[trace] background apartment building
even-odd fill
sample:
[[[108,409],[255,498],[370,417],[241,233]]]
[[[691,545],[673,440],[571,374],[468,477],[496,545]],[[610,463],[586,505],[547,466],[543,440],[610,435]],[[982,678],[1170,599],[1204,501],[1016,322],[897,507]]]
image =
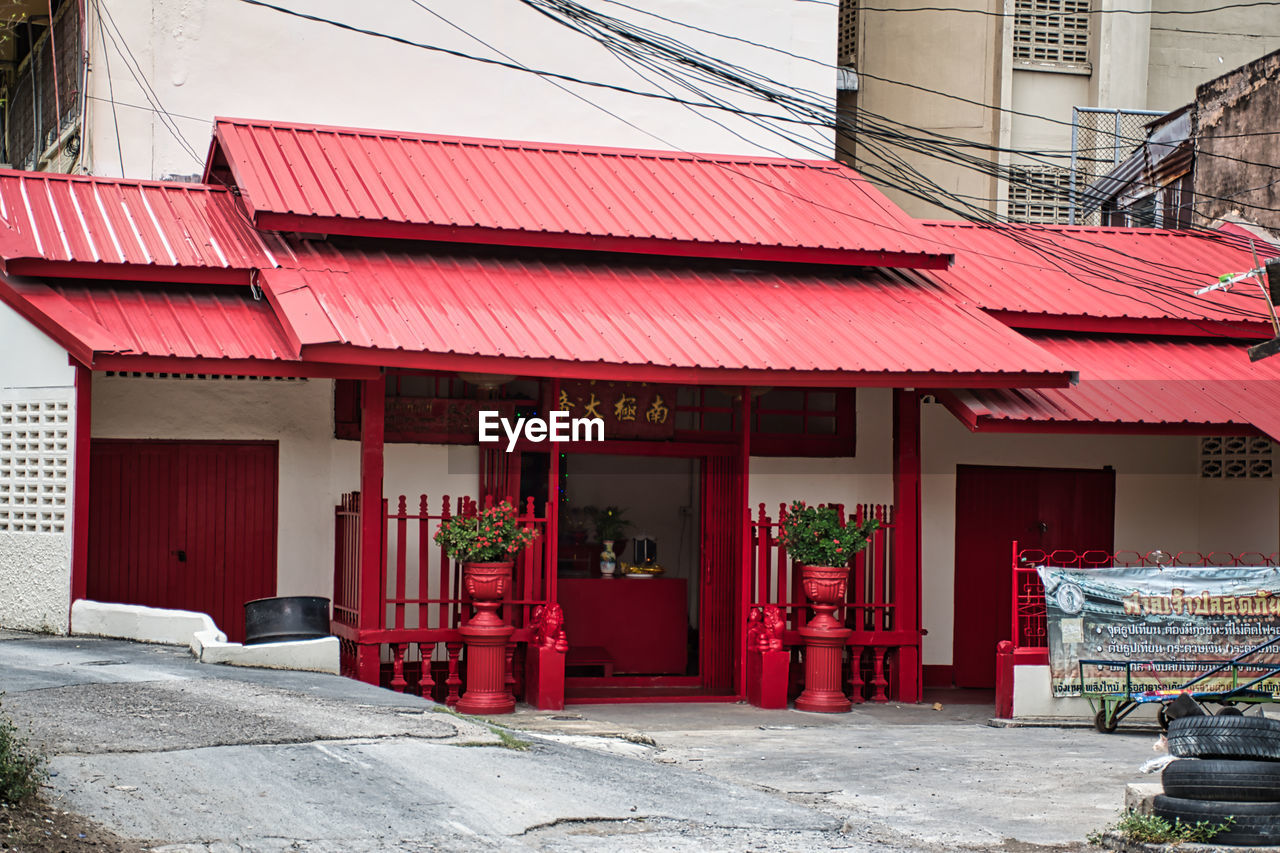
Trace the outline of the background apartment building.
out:
[[[839,157],[877,181],[908,213],[925,217],[991,214],[1014,221],[1068,223],[1074,150],[1077,190],[1125,159],[1142,137],[1145,122],[1195,99],[1197,86],[1280,47],[1280,15],[1246,6],[1225,7],[1215,0],[950,0],[938,4],[911,0],[841,0],[838,63],[854,72],[840,75],[839,107],[854,131],[840,136]],[[894,145],[895,131],[925,140]],[[926,201],[908,191],[913,187],[942,201]]]

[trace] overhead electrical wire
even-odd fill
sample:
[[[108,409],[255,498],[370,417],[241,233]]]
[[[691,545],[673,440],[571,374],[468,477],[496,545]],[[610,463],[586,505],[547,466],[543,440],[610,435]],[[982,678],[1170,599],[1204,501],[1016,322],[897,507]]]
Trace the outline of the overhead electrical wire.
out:
[[[877,128],[864,117],[862,123],[851,128],[830,121],[828,116],[821,115],[823,107],[808,103],[781,89],[767,87],[772,81],[743,69],[747,76],[736,76],[681,44],[660,46],[659,52],[683,71],[683,79],[660,72],[672,83],[702,98],[698,100],[677,96],[666,91],[652,92],[530,68],[516,62],[480,57],[435,45],[430,45],[304,13],[261,0],[239,0],[252,5],[263,7],[293,16],[338,27],[347,30],[457,57],[509,68],[557,80],[677,103],[706,117],[701,111],[710,110],[723,111],[756,123],[771,122],[816,128],[836,128],[855,132]],[[954,214],[989,227],[997,226],[988,210],[974,210],[968,200],[956,197],[927,180],[921,181],[917,170],[914,175],[902,168],[904,164],[898,157],[897,172],[879,166],[871,168],[886,185],[935,203]],[[1117,264],[1103,264],[1093,255],[1065,252],[1070,265],[1082,272],[1148,291],[1162,300],[1172,296],[1185,298],[1186,294],[1164,282],[1143,282],[1139,280],[1117,278],[1114,272],[1133,260],[1111,247],[1100,246],[1117,256]],[[884,127],[878,128],[882,137],[889,138],[909,149],[913,145],[922,153],[954,159],[955,149],[945,143],[945,136],[903,125],[917,134],[888,132]],[[747,94],[765,101],[783,114],[754,112],[727,104],[720,96],[699,87],[699,83],[728,93]],[[1042,254],[1049,251],[1064,253],[1060,247],[1047,245],[1033,236],[1035,229],[1029,225],[1005,230],[1033,251]],[[988,176],[999,176],[1007,180],[1025,180],[1006,167],[1000,173],[1001,166],[979,157],[980,162],[968,164],[973,168],[987,171]],[[523,0],[530,6],[546,5],[542,12],[556,20],[555,11],[561,11],[567,6],[577,11],[582,9],[581,5],[565,3],[540,4],[535,0]],[[1166,267],[1170,273],[1194,276],[1187,283],[1202,283],[1204,272],[1157,264]],[[1054,231],[1055,239],[1065,233],[1096,250],[1099,246],[1068,232]],[[1232,311],[1226,313],[1238,313],[1247,319],[1261,319],[1261,312]],[[1057,255],[1047,260],[1060,268]],[[768,126],[768,132],[778,135],[778,127]],[[973,146],[969,140],[958,140],[959,145]],[[817,156],[827,160],[829,152],[820,152]],[[1215,239],[1236,243],[1214,233]],[[941,201],[948,198],[958,207]],[[1150,271],[1134,269],[1135,274]]]
[[[101,0],[95,0],[94,5],[98,13],[98,28],[103,47],[104,68],[107,76],[108,92],[112,106],[112,116],[116,140],[119,164],[122,178],[125,176],[121,137],[119,127],[117,110],[115,105],[113,76],[111,72],[109,53],[106,49],[106,38],[105,27],[99,6]]]
[[[971,220],[990,216],[987,210],[977,210],[963,199],[957,199],[930,180],[923,184],[918,181],[909,180],[905,182],[889,180],[886,183],[912,195],[942,206],[950,212]],[[585,17],[588,21],[595,13],[570,0],[523,0],[528,6],[541,7],[544,14],[548,14],[547,7],[568,11],[570,17],[576,19],[574,23],[581,23]],[[679,62],[700,71],[707,70],[707,58],[703,55],[692,52],[678,58]],[[602,38],[598,33],[588,33],[612,48],[620,43],[611,37],[619,34],[634,41],[634,35],[610,27],[606,27],[613,32],[604,33]],[[1186,294],[1161,284],[1156,290],[1165,292],[1158,294],[1163,298],[1174,296],[1185,299]],[[1087,268],[1081,271],[1096,274],[1102,273],[1103,277],[1117,278],[1110,272],[1116,267],[1112,264],[1107,266],[1106,271]],[[1034,250],[1045,248],[1031,245],[1034,241],[1027,240],[1022,232],[1014,231],[1015,239]],[[1202,271],[1183,270],[1172,265],[1162,265],[1173,271],[1189,273],[1196,276],[1203,276]],[[939,198],[949,197],[960,202],[960,208],[940,203]],[[1095,263],[1091,256],[1079,256],[1077,252],[1076,267],[1082,262]],[[638,57],[635,51],[629,51],[624,47],[623,52],[645,65],[643,57]],[[1123,253],[1115,252],[1126,263],[1131,262]],[[753,86],[749,80],[744,83],[744,87],[749,90]],[[662,51],[670,45],[659,45],[659,55]],[[657,68],[657,72],[669,77],[663,70]],[[1134,282],[1115,280],[1119,283],[1131,284]],[[777,128],[766,128],[772,132],[778,133]],[[791,139],[792,144],[800,143],[798,139]],[[1143,270],[1133,269],[1135,274]],[[917,171],[915,176],[922,177]]]
[[[203,166],[203,159],[178,128],[175,121],[164,108],[157,94],[150,83],[111,14],[100,0],[94,4],[98,12],[100,27],[104,20],[107,26],[104,32],[142,93],[143,97],[155,110],[164,128],[178,143],[181,149],[198,164]],[[113,100],[115,94],[108,92]]]

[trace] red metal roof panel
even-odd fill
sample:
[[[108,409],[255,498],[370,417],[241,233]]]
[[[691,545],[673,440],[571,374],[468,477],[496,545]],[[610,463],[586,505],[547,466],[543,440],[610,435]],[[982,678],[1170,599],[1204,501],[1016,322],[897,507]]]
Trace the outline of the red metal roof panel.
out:
[[[1231,291],[1195,296],[1192,291],[1217,280],[1220,275],[1253,268],[1248,242],[1239,235],[1158,229],[1011,225],[994,226],[955,222],[924,222],[926,232],[957,253],[954,265],[936,276],[970,303],[987,310],[1053,317],[1234,321],[1260,324],[1267,321],[1266,307],[1256,287],[1244,282]],[[1276,253],[1269,246],[1258,245],[1259,256]]]
[[[1280,358],[1250,363],[1243,342],[1227,340],[1029,335],[1030,340],[1080,370],[1080,384],[1069,388],[971,390],[951,393],[966,411],[966,418],[980,429],[1006,423],[1040,424],[1157,425],[1251,425],[1280,440]]]
[[[136,274],[139,268],[162,268],[161,276],[174,277],[173,268],[240,272],[275,265],[279,246],[274,235],[258,233],[229,190],[204,185],[172,182],[153,182],[0,170],[0,256],[11,271],[43,275],[95,276],[103,268],[124,267]]]
[[[255,301],[246,289],[189,285],[135,286],[73,281],[59,281],[19,290],[21,296],[42,312],[58,311],[59,322],[70,334],[88,342],[94,352],[182,358],[296,360],[297,353],[266,300]]]
[[[851,375],[922,372],[1039,375],[1064,372],[1070,368],[975,308],[957,307],[927,276],[872,270],[826,274],[736,270],[710,265],[630,263],[590,256],[556,260],[532,254],[494,256],[424,250],[401,243],[363,249],[302,242],[294,248],[302,268],[265,271],[262,284],[303,346],[333,344],[369,349],[566,362],[684,368],[805,372],[834,371]]]
[[[755,248],[793,259],[868,265],[865,253],[885,253],[884,265],[943,266],[949,253],[923,234],[921,227],[860,176],[837,162],[695,154],[667,151],[597,148],[218,118],[208,174],[216,174],[224,160],[259,225],[282,227],[280,217],[293,217],[285,230],[307,230],[296,218],[312,219],[311,231],[393,236],[352,227],[352,223],[408,225],[428,229],[396,235],[455,241],[567,246],[560,237],[586,238],[571,247],[653,252],[640,246],[655,240],[666,254],[704,254],[737,257]],[[599,240],[626,239],[629,249]]]

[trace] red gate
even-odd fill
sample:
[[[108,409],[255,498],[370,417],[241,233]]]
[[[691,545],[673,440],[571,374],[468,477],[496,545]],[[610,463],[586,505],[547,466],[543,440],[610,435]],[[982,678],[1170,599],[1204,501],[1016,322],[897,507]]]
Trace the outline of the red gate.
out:
[[[275,595],[277,538],[277,444],[270,442],[137,441],[94,439],[91,443],[89,537],[87,592],[90,599],[208,613],[233,642],[244,638],[244,602]]]

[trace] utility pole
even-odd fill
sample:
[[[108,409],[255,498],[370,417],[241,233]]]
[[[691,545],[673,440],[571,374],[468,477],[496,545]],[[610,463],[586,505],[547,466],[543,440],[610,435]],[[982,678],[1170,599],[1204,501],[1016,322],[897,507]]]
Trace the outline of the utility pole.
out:
[[[1218,282],[1195,291],[1196,296],[1219,290],[1229,290],[1238,282],[1251,278],[1256,282],[1266,302],[1272,323],[1274,335],[1272,339],[1249,347],[1247,351],[1251,361],[1255,362],[1267,357],[1280,353],[1280,320],[1277,316],[1276,305],[1280,300],[1280,258],[1269,259],[1264,265],[1259,263],[1255,246],[1250,245],[1253,252],[1254,268],[1245,272],[1225,274],[1219,278]]]

